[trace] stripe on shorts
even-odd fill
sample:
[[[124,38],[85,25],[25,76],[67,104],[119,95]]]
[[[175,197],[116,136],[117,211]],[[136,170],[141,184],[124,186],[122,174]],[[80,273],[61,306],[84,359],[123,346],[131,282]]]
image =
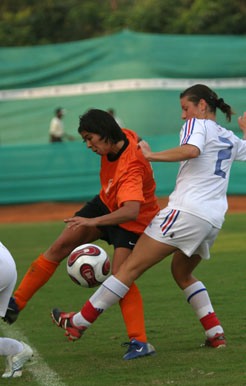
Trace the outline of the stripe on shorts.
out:
[[[165,235],[176,221],[180,212],[179,210],[171,210],[164,220],[160,226],[161,230],[163,235]]]

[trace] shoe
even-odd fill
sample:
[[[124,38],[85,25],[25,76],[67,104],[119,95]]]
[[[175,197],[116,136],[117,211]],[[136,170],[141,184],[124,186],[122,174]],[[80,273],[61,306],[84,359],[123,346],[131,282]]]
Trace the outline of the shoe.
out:
[[[144,343],[139,341],[135,339],[133,339],[129,342],[123,343],[122,346],[129,346],[127,352],[124,354],[123,359],[126,360],[130,360],[135,359],[146,356],[153,355],[156,353],[154,347],[149,343]]]
[[[23,350],[19,353],[15,355],[9,356],[6,357],[6,367],[5,371],[2,375],[2,378],[14,378],[21,377],[22,375],[22,369],[25,363],[31,359],[33,355],[33,351],[30,346],[29,346],[23,342],[21,342],[23,346]]]
[[[14,297],[11,297],[9,301],[8,307],[5,316],[1,318],[7,323],[11,325],[12,324],[17,320],[19,314],[19,310],[18,305],[17,305]]]
[[[56,308],[54,308],[51,312],[51,317],[53,321],[57,326],[62,328],[66,331],[65,336],[67,336],[69,340],[74,341],[79,339],[82,335],[86,329],[87,328],[83,326],[79,327],[73,325],[72,318],[75,314],[75,312],[65,313]]]
[[[217,348],[221,348],[226,347],[226,341],[225,337],[223,333],[217,333],[214,337],[210,338],[207,338],[205,341],[204,346],[208,347]]]

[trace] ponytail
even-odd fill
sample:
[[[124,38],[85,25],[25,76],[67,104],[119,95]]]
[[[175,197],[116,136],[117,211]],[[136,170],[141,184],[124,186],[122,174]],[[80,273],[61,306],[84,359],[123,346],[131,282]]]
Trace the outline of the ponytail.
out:
[[[218,98],[216,101],[216,107],[220,109],[226,116],[227,121],[230,122],[231,120],[231,116],[235,113],[232,110],[231,106],[225,103],[223,98]]]
[[[230,105],[226,104],[223,99],[224,98],[218,98],[218,96],[215,92],[205,85],[201,84],[197,84],[195,85],[190,87],[180,94],[180,98],[182,98],[186,96],[191,101],[197,105],[201,99],[204,99],[207,103],[209,107],[212,112],[216,113],[216,108],[219,108],[226,116],[227,121],[231,122],[231,117],[234,113]]]

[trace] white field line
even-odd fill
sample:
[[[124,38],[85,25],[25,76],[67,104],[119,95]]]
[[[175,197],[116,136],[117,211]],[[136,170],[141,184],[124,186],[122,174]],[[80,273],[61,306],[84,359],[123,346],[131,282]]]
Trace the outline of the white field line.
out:
[[[151,78],[149,79],[129,79],[113,80],[75,84],[59,85],[42,87],[7,90],[0,90],[0,100],[17,100],[53,97],[58,97],[107,93],[127,91],[148,90],[182,90],[198,83],[202,83],[212,88],[221,89],[235,89],[246,88],[246,78],[227,78],[205,79],[182,79],[160,78]]]
[[[33,359],[33,365],[28,365],[28,364],[24,367],[24,371],[30,372],[37,383],[41,386],[66,386],[66,384],[60,379],[58,374],[49,367],[42,357],[30,342],[29,342],[27,337],[19,330],[14,326],[10,326],[6,325],[1,319],[0,330],[3,332],[4,336],[22,341],[28,344],[32,349],[34,354]]]

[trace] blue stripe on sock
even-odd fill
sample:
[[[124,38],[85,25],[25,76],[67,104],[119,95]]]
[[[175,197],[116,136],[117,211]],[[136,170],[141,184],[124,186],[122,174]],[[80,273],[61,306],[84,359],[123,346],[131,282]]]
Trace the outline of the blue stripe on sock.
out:
[[[121,296],[115,292],[115,291],[108,287],[103,283],[100,285],[105,288],[113,294],[120,298],[121,299],[125,296]]]
[[[187,298],[187,302],[189,303],[192,297],[203,291],[207,291],[205,287],[203,288],[198,290],[193,293]]]

